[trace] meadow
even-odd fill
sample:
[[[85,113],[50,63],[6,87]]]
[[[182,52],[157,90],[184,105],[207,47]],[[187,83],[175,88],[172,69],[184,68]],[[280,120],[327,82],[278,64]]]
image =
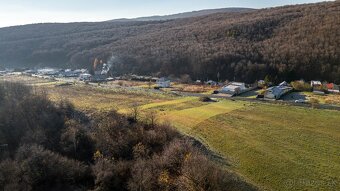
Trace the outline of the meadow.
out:
[[[155,112],[159,123],[170,123],[181,132],[202,142],[205,146],[225,160],[222,167],[239,174],[247,180],[264,190],[340,190],[340,112],[336,111],[297,107],[277,104],[255,103],[245,101],[219,100],[212,102],[201,102],[198,98],[177,96],[167,93],[144,90],[134,90],[123,88],[107,89],[100,87],[82,85],[56,86],[52,88],[50,84],[39,81],[39,88],[46,87],[46,91],[51,100],[68,99],[80,110],[90,113],[97,113],[114,109],[127,115],[131,112],[130,108],[138,104],[142,119],[144,114]]]
[[[339,159],[340,153],[340,112],[336,111],[314,109],[274,104],[255,103],[221,100],[217,102],[175,110],[173,105],[165,104],[162,108],[160,102],[155,109],[160,109],[160,120],[164,120],[169,122],[182,132],[199,140],[211,150],[224,158],[228,162],[227,166],[264,190],[340,190],[340,163]],[[199,101],[194,99],[189,102],[183,102],[191,105]],[[150,105],[156,104],[148,104],[146,108],[151,109]]]

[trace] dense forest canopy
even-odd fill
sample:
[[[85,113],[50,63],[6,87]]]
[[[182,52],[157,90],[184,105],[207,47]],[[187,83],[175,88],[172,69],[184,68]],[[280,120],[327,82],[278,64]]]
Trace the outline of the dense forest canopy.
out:
[[[107,61],[113,54],[116,59],[113,64],[113,71],[118,74],[128,73],[162,75],[180,75],[189,74],[192,79],[217,79],[217,72],[222,80],[239,80],[250,82],[261,79],[268,75],[273,81],[303,79],[308,80],[317,79],[340,83],[340,13],[340,3],[336,1],[322,3],[280,7],[247,12],[229,13],[220,13],[204,16],[162,21],[145,21],[82,23],[54,24],[39,24],[4,28],[0,29],[0,63],[9,67],[25,66],[30,67],[52,66],[59,67],[85,67],[90,68],[92,62],[97,58]]]
[[[119,19],[109,20],[112,21],[156,21],[167,20],[176,19],[193,17],[209,15],[209,14],[220,13],[240,12],[246,12],[254,10],[255,9],[245,8],[222,8],[218,9],[209,9],[197,11],[187,12],[169,15],[160,16],[156,16],[142,17],[130,19]]]

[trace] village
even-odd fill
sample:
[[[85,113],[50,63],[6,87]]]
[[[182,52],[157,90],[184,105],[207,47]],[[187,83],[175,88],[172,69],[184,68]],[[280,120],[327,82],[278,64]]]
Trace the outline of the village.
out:
[[[285,81],[278,84],[274,84],[268,80],[259,80],[250,85],[243,82],[228,81],[220,82],[209,80],[203,81],[199,80],[193,81],[187,75],[181,78],[171,77],[165,77],[143,76],[132,74],[118,76],[112,77],[109,73],[110,67],[104,63],[102,67],[90,72],[86,69],[61,69],[49,68],[17,70],[8,69],[0,71],[0,76],[21,75],[63,82],[66,84],[85,83],[83,84],[113,88],[119,86],[138,89],[151,89],[154,91],[164,91],[186,96],[220,98],[245,100],[278,101],[288,103],[294,103],[298,105],[307,104],[340,105],[339,100],[340,95],[339,91],[340,87],[338,84],[323,82],[315,80],[308,82],[302,80],[294,81],[289,83]]]

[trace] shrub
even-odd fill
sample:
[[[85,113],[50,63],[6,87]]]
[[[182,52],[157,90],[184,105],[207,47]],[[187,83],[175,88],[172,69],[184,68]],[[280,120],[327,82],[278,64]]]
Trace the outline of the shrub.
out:
[[[209,97],[205,96],[204,97],[200,97],[199,100],[199,101],[206,102],[210,102],[213,100]]]
[[[94,142],[86,130],[86,129],[76,125],[77,126],[73,126],[66,128],[61,136],[60,146],[61,148],[61,152],[65,155],[78,160],[86,162],[92,162],[93,156],[93,154],[95,150],[94,146],[95,146]]]
[[[20,174],[20,169],[18,165],[15,161],[9,160],[5,160],[0,163],[0,190],[27,190],[27,186],[25,189],[25,186],[19,184],[21,177],[19,176]]]
[[[95,176],[95,186],[97,191],[106,190],[113,190],[117,189],[114,184],[115,177],[114,172],[115,167],[113,163],[111,161],[103,159],[98,159],[100,160],[97,160],[95,165],[92,168],[93,172]]]
[[[314,98],[309,98],[309,102],[312,106],[313,108],[317,106],[318,105],[320,101],[318,99]]]
[[[8,82],[0,84],[5,91],[5,95],[1,105],[0,106],[0,137],[5,137],[1,142],[8,144],[8,150],[12,157],[21,142],[41,144],[52,150],[57,150],[61,131],[64,127],[64,113],[51,102],[48,99],[44,94],[34,93],[29,87],[15,83],[6,83]]]
[[[307,83],[303,81],[293,81],[292,83],[291,81],[292,88],[293,86],[294,90],[301,91],[311,91],[312,89],[309,83]]]
[[[24,145],[18,149],[18,151],[15,157],[15,161],[11,162],[15,166],[20,166],[20,168],[7,168],[7,171],[1,171],[7,173],[4,175],[11,177],[19,177],[10,180],[6,180],[5,186],[17,185],[19,187],[24,187],[29,190],[47,190],[50,188],[63,188],[63,190],[72,190],[81,188],[83,186],[87,187],[92,185],[92,177],[90,169],[85,165],[77,161],[68,159],[45,149],[43,147],[35,145]],[[0,166],[4,166],[3,162]]]
[[[189,140],[169,126],[157,124],[154,112],[148,116],[145,123],[136,120],[132,123],[128,123],[128,118],[114,111],[93,115],[91,123],[87,120],[78,120],[84,117],[73,119],[76,112],[72,104],[64,100],[57,104],[53,104],[44,96],[36,93],[19,84],[7,84],[1,87],[4,93],[3,100],[0,104],[0,140],[9,145],[11,156],[6,160],[0,158],[0,189],[5,190],[136,190],[220,190],[226,188],[237,191],[237,185],[243,185],[243,181],[236,181],[231,174],[220,169],[206,158]],[[240,190],[253,190],[247,187]],[[87,128],[83,127],[86,121]]]

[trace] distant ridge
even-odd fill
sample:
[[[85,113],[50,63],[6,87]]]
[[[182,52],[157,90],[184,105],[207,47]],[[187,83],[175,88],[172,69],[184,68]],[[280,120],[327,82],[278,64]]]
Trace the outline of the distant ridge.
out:
[[[222,8],[218,9],[208,9],[196,11],[180,13],[176,14],[166,15],[162,16],[156,15],[154,16],[142,17],[130,19],[125,18],[110,20],[107,22],[122,21],[120,22],[133,21],[158,21],[171,20],[175,19],[186,18],[202,16],[218,13],[234,13],[247,12],[256,10],[257,9],[245,8]]]
[[[109,22],[58,23],[36,24],[4,28],[0,28],[0,65],[8,68],[25,67],[33,68],[38,67],[91,68],[93,61],[97,58],[105,62],[115,57],[112,69],[118,75],[129,73],[141,75],[176,76],[188,75],[194,80],[204,80],[208,79],[217,80],[217,73],[220,80],[235,80],[250,83],[267,77],[274,82],[298,80],[319,80],[340,83],[339,34],[338,36],[339,2],[324,2],[320,3],[286,6],[242,12],[216,13],[203,16],[185,18],[165,20]]]

